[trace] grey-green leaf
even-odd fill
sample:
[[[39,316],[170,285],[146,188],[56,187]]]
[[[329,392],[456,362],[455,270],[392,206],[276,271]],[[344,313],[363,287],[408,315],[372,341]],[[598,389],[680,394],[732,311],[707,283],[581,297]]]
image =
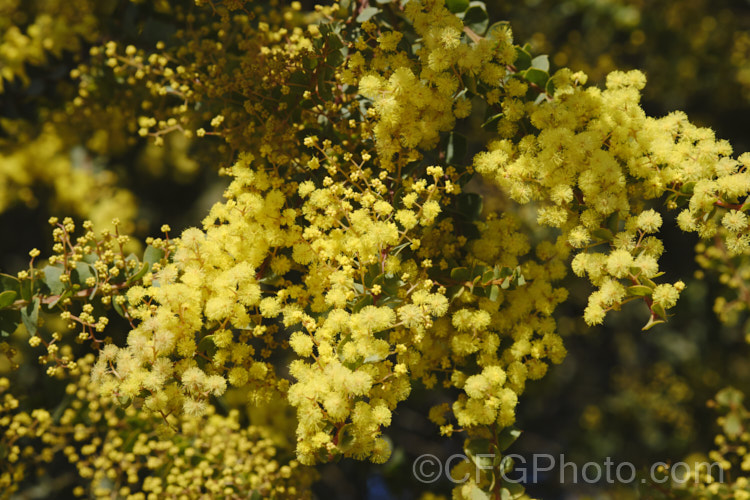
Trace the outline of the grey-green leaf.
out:
[[[78,284],[83,287],[87,286],[85,281],[89,278],[94,277],[95,279],[96,275],[92,266],[84,262],[78,261],[80,262],[76,262],[76,267],[71,273],[71,280],[74,284]]]
[[[531,63],[531,67],[536,68],[544,72],[548,72],[550,67],[549,62],[548,55],[541,55],[532,59]]]
[[[528,81],[544,89],[549,78],[549,74],[547,72],[534,67],[531,67],[525,71],[524,76]]]
[[[163,258],[165,254],[163,250],[154,247],[149,245],[144,252],[143,261],[148,263],[151,268],[155,262],[159,262]]]
[[[127,284],[133,283],[141,279],[145,276],[149,269],[149,263],[147,262],[143,262],[138,272],[136,273],[127,280]]]
[[[0,294],[0,308],[5,308],[12,304],[15,300],[18,294],[12,290],[6,290]]]
[[[627,288],[628,295],[635,296],[650,296],[654,290],[649,287],[641,285],[634,285]]]
[[[21,314],[22,320],[30,336],[31,335],[35,335],[37,331],[38,320],[38,316],[40,301],[39,297],[35,296],[27,306],[21,310]]]
[[[7,310],[0,310],[0,337],[7,337],[14,333],[21,321],[21,314],[18,310],[12,309]]]
[[[521,434],[521,430],[514,427],[506,427],[499,433],[497,437],[497,441],[499,449],[503,452],[515,442]]]
[[[469,0],[446,0],[446,6],[451,12],[456,14],[464,12],[468,8],[470,3]]]
[[[357,22],[362,23],[367,21],[375,15],[380,12],[380,9],[376,7],[367,7],[360,12],[356,19]]]
[[[464,13],[463,17],[464,25],[479,35],[484,35],[484,34],[489,26],[489,17],[487,13],[485,4],[483,2],[471,1],[468,9]]]
[[[59,280],[64,271],[65,270],[61,267],[49,265],[43,268],[44,276],[44,281],[48,288],[49,288],[52,295],[61,295],[67,286]]]

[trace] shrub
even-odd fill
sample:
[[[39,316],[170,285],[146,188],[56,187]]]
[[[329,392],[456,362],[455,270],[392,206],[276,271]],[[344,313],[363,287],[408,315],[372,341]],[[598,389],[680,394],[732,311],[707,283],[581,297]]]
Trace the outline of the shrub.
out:
[[[0,324],[9,361],[22,367],[2,380],[2,483],[7,497],[35,475],[50,477],[62,456],[75,466],[74,494],[98,497],[153,498],[309,497],[318,464],[347,459],[385,463],[395,447],[386,433],[395,415],[412,394],[432,394],[433,407],[426,412],[442,436],[460,435],[478,473],[453,489],[455,498],[517,498],[526,495],[518,484],[502,480],[506,462],[485,463],[483,452],[501,456],[516,438],[517,405],[529,382],[540,379],[567,356],[555,313],[576,283],[566,277],[568,267],[592,286],[582,318],[591,326],[633,301],[642,304],[644,331],[666,321],[686,286],[682,280],[666,280],[659,262],[666,248],[660,236],[665,220],[705,241],[698,251],[706,268],[734,265],[739,301],[716,303],[724,317],[745,306],[745,256],[748,252],[749,154],[734,157],[731,146],[677,112],[653,119],[639,105],[646,78],[640,71],[610,72],[604,89],[586,85],[587,75],[564,68],[552,71],[547,57],[514,44],[509,23],[491,23],[482,2],[425,0],[394,3],[343,2],[304,11],[300,3],[257,5],[241,0],[219,2],[7,3],[9,26],[2,41],[3,74],[15,92],[32,92],[28,68],[72,67],[68,76],[53,76],[41,97],[4,120],[1,207],[38,201],[35,192],[46,193],[52,214],[65,209],[72,217],[52,217],[52,252],[43,262],[36,248],[22,271],[1,277]],[[133,180],[118,184],[117,172],[163,179],[227,178],[222,197],[177,236],[166,224],[141,243],[138,234],[139,187]],[[33,355],[53,380],[65,380],[65,397],[34,407],[19,397]],[[742,442],[746,413],[723,391],[715,400],[731,409],[723,432]],[[269,408],[282,418],[261,424],[240,414],[246,405]],[[483,211],[482,198],[494,186],[501,209]],[[702,475],[698,494],[723,494]],[[727,487],[737,495],[747,487],[739,479]],[[468,464],[452,471],[459,478]]]

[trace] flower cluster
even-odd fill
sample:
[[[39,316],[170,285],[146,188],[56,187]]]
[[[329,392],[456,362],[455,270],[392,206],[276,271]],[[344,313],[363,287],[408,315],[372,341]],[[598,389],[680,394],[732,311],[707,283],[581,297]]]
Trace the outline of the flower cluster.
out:
[[[0,436],[0,443],[6,452],[0,472],[0,483],[3,487],[2,498],[10,498],[24,474],[42,477],[56,458],[62,456],[77,468],[80,479],[72,492],[77,496],[89,495],[93,498],[126,498],[134,500],[150,498],[245,498],[254,494],[277,498],[309,498],[309,486],[315,475],[311,469],[304,469],[288,453],[288,444],[273,437],[266,428],[240,425],[239,412],[234,410],[224,417],[212,409],[204,420],[183,416],[173,428],[166,425],[159,416],[141,411],[134,405],[124,407],[113,395],[103,396],[90,374],[95,357],[90,354],[81,359],[65,389],[67,396],[54,417],[45,410],[37,409],[30,413],[17,410],[18,400],[6,393],[0,411],[0,422],[5,430]],[[9,379],[1,378],[0,391],[8,391]],[[35,465],[32,470],[24,471],[29,463]]]
[[[537,202],[539,223],[560,229],[571,247],[578,250],[571,267],[578,276],[586,276],[599,289],[591,295],[585,317],[589,324],[602,323],[606,311],[619,308],[625,302],[643,297],[652,313],[646,328],[666,318],[666,311],[674,305],[684,284],[680,282],[656,285],[653,280],[660,276],[658,260],[664,250],[662,242],[652,234],[657,233],[662,223],[661,215],[645,206],[647,200],[665,198],[667,208],[684,207],[676,218],[681,230],[697,232],[703,239],[716,235],[720,222],[726,229],[726,245],[734,254],[747,251],[746,223],[742,208],[749,185],[745,167],[748,156],[733,161],[730,146],[724,141],[717,141],[711,131],[692,126],[683,114],[677,113],[658,119],[647,117],[639,105],[639,92],[645,84],[645,77],[639,72],[609,74],[606,90],[576,85],[558,88],[553,99],[533,106],[527,105],[517,118],[524,119],[537,131],[516,141],[505,138],[490,143],[488,151],[478,154],[474,161],[477,171],[495,181],[520,203]]]

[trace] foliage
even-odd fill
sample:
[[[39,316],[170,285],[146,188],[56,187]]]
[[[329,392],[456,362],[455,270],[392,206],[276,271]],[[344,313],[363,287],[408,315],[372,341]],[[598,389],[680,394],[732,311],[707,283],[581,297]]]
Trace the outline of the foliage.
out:
[[[704,239],[699,251],[707,269],[742,261],[750,249],[747,212],[750,155],[732,156],[731,146],[677,112],[653,119],[639,105],[646,77],[638,71],[608,73],[605,89],[586,85],[587,75],[564,68],[552,72],[548,58],[514,43],[509,23],[491,23],[484,3],[431,0],[370,4],[346,1],[305,11],[300,3],[257,5],[242,0],[197,2],[105,2],[100,13],[82,0],[77,10],[55,2],[3,4],[12,22],[0,47],[5,92],[30,92],[29,66],[51,67],[53,57],[67,59],[72,68],[37,100],[3,120],[1,209],[19,201],[34,204],[34,190],[47,185],[53,211],[66,210],[82,220],[52,218],[52,254],[43,262],[34,248],[26,269],[0,279],[0,330],[16,371],[3,380],[2,484],[7,497],[61,454],[77,468],[76,495],[123,498],[310,496],[315,464],[351,459],[385,463],[394,448],[386,433],[396,413],[415,392],[428,390],[443,398],[428,413],[442,436],[462,435],[471,467],[490,466],[453,490],[455,498],[522,498],[523,489],[502,480],[502,462],[482,463],[481,453],[504,453],[516,437],[516,406],[529,381],[540,379],[567,355],[554,313],[568,296],[567,267],[593,286],[583,318],[594,326],[629,302],[645,304],[644,331],[667,321],[686,284],[664,281],[662,224],[674,217],[679,229]],[[177,238],[165,224],[159,237],[137,241],[137,190],[116,185],[118,161],[139,163],[158,178],[169,163],[176,177],[220,174],[230,180],[219,200]],[[51,378],[69,381],[54,410],[21,407],[16,389],[32,352]],[[247,422],[238,410],[247,406],[293,409],[297,417],[273,426]],[[503,212],[483,210],[477,183],[496,185],[507,199]],[[728,437],[740,439],[747,412],[732,404],[722,424]],[[684,413],[675,410],[660,418],[676,426],[691,426]],[[652,391],[623,381],[621,394]],[[743,270],[735,272],[733,288],[745,291]],[[679,406],[688,392],[673,391],[669,396]],[[729,489],[736,495],[747,486],[738,479]],[[668,369],[657,380],[672,381]]]

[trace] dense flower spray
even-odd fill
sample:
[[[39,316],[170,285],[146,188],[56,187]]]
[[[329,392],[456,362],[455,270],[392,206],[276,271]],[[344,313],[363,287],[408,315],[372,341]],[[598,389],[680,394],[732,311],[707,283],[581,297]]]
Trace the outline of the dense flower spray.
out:
[[[4,280],[0,303],[6,322],[23,323],[51,376],[72,376],[68,391],[76,400],[61,415],[17,412],[10,394],[1,410],[10,429],[0,436],[10,452],[0,480],[10,490],[22,477],[20,438],[32,435],[42,441],[42,462],[61,450],[89,482],[92,495],[149,498],[200,496],[237,498],[254,491],[263,495],[296,497],[308,494],[313,474],[307,466],[344,457],[383,463],[392,451],[384,431],[414,386],[455,388],[453,401],[434,407],[429,414],[444,436],[463,431],[471,454],[503,452],[515,436],[515,409],[528,381],[539,379],[567,354],[552,314],[569,293],[559,285],[568,268],[594,285],[584,317],[588,325],[601,324],[607,313],[637,299],[649,306],[645,329],[665,320],[686,285],[660,281],[662,207],[676,211],[679,228],[719,242],[732,256],[748,252],[746,197],[750,191],[749,156],[732,159],[730,145],[676,113],[657,119],[646,116],[638,101],[646,79],[639,71],[610,73],[605,89],[586,86],[586,76],[563,68],[550,76],[548,62],[515,45],[507,23],[489,25],[479,2],[412,1],[371,7],[345,2],[303,13],[298,3],[268,11],[243,1],[158,4],[185,26],[151,48],[105,42],[92,35],[86,60],[69,75],[78,83],[71,100],[25,148],[43,148],[56,172],[23,170],[24,148],[7,155],[12,167],[0,172],[21,186],[31,183],[18,172],[52,183],[60,202],[66,202],[69,184],[111,189],[112,179],[73,173],[63,156],[62,124],[103,115],[102,103],[114,95],[139,106],[120,108],[118,120],[88,148],[137,136],[174,151],[174,162],[190,172],[184,141],[214,149],[213,161],[231,182],[200,224],[172,237],[168,225],[140,256],[129,252],[132,213],[126,210],[112,232],[87,219],[78,238],[74,219],[53,220],[55,245],[47,266],[35,266],[33,250],[29,269]],[[218,415],[215,402],[237,394],[252,405],[280,404],[296,411],[294,437],[274,444],[267,428],[240,426],[236,412]],[[512,213],[482,213],[480,196],[466,186],[475,173],[498,186],[515,204],[533,206],[538,224],[552,228],[547,238],[530,238],[526,219]],[[457,498],[521,496],[516,486],[502,484],[497,463],[454,490]],[[487,115],[482,137],[469,154],[461,131],[482,112]],[[111,212],[110,195],[86,204],[70,204],[79,216],[92,218]],[[121,342],[105,336],[112,312],[126,319],[131,327]],[[96,356],[74,357],[68,333],[95,349]],[[62,319],[58,334],[37,330],[40,314]],[[275,448],[294,448],[295,458],[272,461]],[[125,422],[145,430],[137,435],[121,434]],[[190,489],[195,470],[201,471],[202,487]],[[2,68],[23,79],[21,65]],[[128,201],[132,195],[124,190],[112,192]],[[0,191],[0,204],[13,201]]]

